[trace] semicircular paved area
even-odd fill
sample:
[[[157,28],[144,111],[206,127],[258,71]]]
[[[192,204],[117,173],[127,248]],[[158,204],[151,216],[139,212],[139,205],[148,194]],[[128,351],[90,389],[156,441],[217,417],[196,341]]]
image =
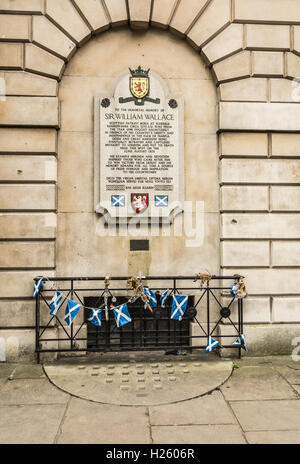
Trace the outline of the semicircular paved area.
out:
[[[119,405],[129,405],[136,406],[155,405],[173,403],[186,400],[207,394],[221,385],[231,376],[233,365],[231,361],[215,358],[187,356],[183,357],[173,356],[169,358],[165,356],[160,358],[122,359],[118,361],[103,357],[96,361],[74,360],[63,361],[44,365],[44,370],[50,382],[59,388],[75,396],[96,402]]]

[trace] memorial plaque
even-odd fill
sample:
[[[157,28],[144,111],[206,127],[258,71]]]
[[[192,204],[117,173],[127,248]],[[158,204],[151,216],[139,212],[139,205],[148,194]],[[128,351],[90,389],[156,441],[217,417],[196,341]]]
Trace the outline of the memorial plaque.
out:
[[[103,214],[108,212],[111,218],[139,217],[142,221],[154,218],[167,220],[182,211],[184,197],[184,108],[183,97],[178,95],[170,95],[166,85],[160,77],[149,69],[144,70],[140,66],[136,69],[130,69],[120,77],[116,85],[114,95],[96,95],[95,101],[95,211]]]

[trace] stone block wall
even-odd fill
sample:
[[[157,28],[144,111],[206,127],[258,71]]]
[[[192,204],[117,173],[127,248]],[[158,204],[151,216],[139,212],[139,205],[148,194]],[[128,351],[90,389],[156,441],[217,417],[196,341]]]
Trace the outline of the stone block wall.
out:
[[[109,29],[127,26],[141,40],[141,31],[160,29],[177,36],[191,46],[205,63],[215,82],[219,99],[218,112],[220,211],[221,271],[227,274],[237,272],[246,276],[249,297],[245,302],[245,332],[248,336],[250,353],[259,354],[292,351],[291,341],[300,331],[300,163],[300,4],[296,0],[0,0],[0,336],[6,343],[6,360],[34,357],[34,304],[32,298],[32,278],[38,274],[56,275],[57,206],[58,189],[64,188],[57,181],[58,133],[61,126],[59,87],[66,66],[78,49],[96,34],[102,34]]]

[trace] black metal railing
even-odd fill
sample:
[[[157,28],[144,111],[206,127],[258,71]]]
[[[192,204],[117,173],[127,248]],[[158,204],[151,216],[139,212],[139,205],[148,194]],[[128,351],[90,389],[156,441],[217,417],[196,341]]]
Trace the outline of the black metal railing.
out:
[[[69,277],[43,278],[43,284],[36,299],[36,339],[35,350],[37,354],[37,362],[40,362],[40,353],[131,351],[180,350],[206,349],[210,336],[219,341],[219,348],[236,348],[240,358],[242,345],[222,342],[231,338],[235,340],[243,334],[243,299],[230,296],[231,285],[240,280],[240,275],[232,276],[213,276],[201,286],[194,276],[149,276],[140,278],[158,295],[167,289],[171,289],[164,308],[158,306],[151,313],[140,299],[127,305],[133,322],[120,328],[116,327],[113,311],[103,311],[101,327],[94,326],[88,321],[90,308],[102,308],[105,302],[108,307],[127,302],[132,293],[127,286],[128,277],[111,277],[109,287],[105,287],[106,277]],[[183,294],[189,296],[187,309],[181,321],[171,320],[170,315],[173,294]],[[68,327],[64,320],[64,309],[68,298],[79,303],[85,309]],[[49,304],[55,289],[63,293],[63,301],[55,316],[51,316]],[[226,323],[234,333],[219,333],[220,323]],[[232,315],[233,304],[237,301],[237,309],[234,322]],[[224,306],[222,297],[230,297],[230,302]],[[191,328],[191,322],[195,322],[193,332]],[[33,280],[37,282],[41,277],[37,277]],[[52,335],[55,328],[55,336]]]

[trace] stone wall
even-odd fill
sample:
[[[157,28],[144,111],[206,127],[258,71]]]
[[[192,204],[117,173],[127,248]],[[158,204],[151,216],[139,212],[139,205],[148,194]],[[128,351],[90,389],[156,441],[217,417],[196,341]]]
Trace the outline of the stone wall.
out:
[[[249,298],[245,302],[245,329],[251,354],[290,352],[293,337],[300,335],[300,5],[298,0],[0,0],[0,337],[6,339],[6,360],[32,357],[34,348],[34,304],[32,298],[32,277],[42,273],[50,276],[70,271],[62,254],[71,226],[66,226],[67,213],[74,215],[75,201],[69,201],[68,191],[76,184],[62,182],[66,179],[67,157],[73,149],[67,132],[78,132],[76,127],[66,127],[67,112],[71,110],[66,101],[72,98],[72,86],[80,82],[68,75],[71,68],[77,76],[89,76],[81,80],[80,85],[90,95],[95,84],[93,58],[85,59],[99,40],[99,46],[106,40],[108,46],[124,37],[134,50],[139,41],[151,48],[156,72],[163,74],[161,43],[167,43],[191,60],[199,59],[199,72],[207,72],[207,82],[213,79],[218,95],[219,120],[215,132],[218,133],[220,200],[218,200],[217,179],[212,180],[212,191],[216,193],[212,202],[220,201],[220,237],[215,226],[211,246],[218,250],[216,241],[220,239],[221,272],[232,274],[238,272],[246,276]],[[82,124],[87,126],[76,145],[79,154],[77,168],[80,169],[80,146],[91,147],[91,114],[87,113]],[[170,78],[180,71],[183,93],[186,93],[186,82],[192,77],[185,63],[174,65]],[[112,63],[120,61],[126,42],[120,42],[120,57],[117,50],[107,65],[110,80],[119,73]],[[91,215],[91,196],[79,195],[84,213]],[[173,273],[182,273],[182,263],[175,256]],[[218,273],[219,254],[214,256],[212,272]],[[170,243],[170,249],[165,259],[176,254],[177,245]],[[213,202],[207,212],[219,217]],[[132,257],[133,266],[123,270],[134,270],[139,263]],[[87,270],[90,275],[97,273],[96,264]],[[198,260],[192,261],[192,272],[198,270]],[[192,109],[197,118],[203,118],[203,112]],[[89,262],[84,246],[82,259]],[[210,107],[214,105],[214,96],[211,92]],[[75,64],[86,67],[84,74]],[[212,173],[217,173],[211,157]],[[155,274],[158,266],[149,267]],[[90,174],[83,182],[92,181]],[[192,163],[192,149],[188,159]],[[207,148],[212,155],[214,148]]]

